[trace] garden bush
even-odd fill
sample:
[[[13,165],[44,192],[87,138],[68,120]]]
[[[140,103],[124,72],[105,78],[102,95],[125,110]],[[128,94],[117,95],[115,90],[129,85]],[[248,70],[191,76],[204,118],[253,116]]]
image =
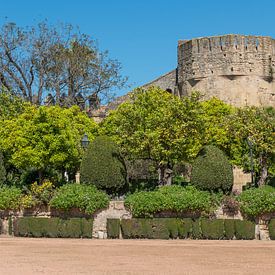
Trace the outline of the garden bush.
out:
[[[91,144],[87,150],[84,156],[82,161],[80,170],[81,180],[84,183],[90,184],[91,183],[111,194],[118,193],[124,188],[127,182],[127,176],[126,167],[123,159],[120,154],[119,150],[116,144],[107,137],[102,136],[96,138]]]
[[[137,192],[128,196],[125,201],[125,206],[129,208],[134,217],[151,217],[158,213],[163,212],[184,213],[188,212],[189,213],[197,214],[203,212],[209,212],[211,209],[211,197],[209,193],[204,191],[200,191],[191,186],[184,187],[178,186],[164,186],[155,191],[148,192],[140,191],[142,192]]]
[[[275,212],[275,188],[270,186],[263,186],[265,187],[257,188],[252,188],[244,191],[239,195],[238,200],[240,204],[240,208],[242,213],[247,216],[250,217],[257,217],[264,214],[272,212]]]
[[[59,188],[55,193],[53,197],[50,202],[50,206],[56,209],[67,211],[76,208],[88,214],[94,214],[97,210],[108,207],[109,198],[104,192],[97,190],[96,186],[90,186],[79,184],[66,184]]]
[[[78,238],[82,237],[87,238],[92,238],[92,219],[89,220],[82,218],[61,219],[57,218],[46,218],[26,217],[18,218],[14,223],[14,236],[31,237],[51,237],[74,238]]]
[[[250,240],[255,238],[255,223],[252,222],[247,220],[235,220],[235,233],[236,239],[239,239]]]
[[[230,240],[234,238],[235,234],[235,220],[233,219],[225,219],[224,222],[224,231],[225,239],[229,239]]]
[[[192,231],[191,235],[192,239],[200,239],[202,238],[201,225],[201,219],[195,219],[194,221],[193,219],[192,227]]]
[[[191,218],[182,218],[184,219],[179,219],[178,236],[181,239],[185,239],[190,237],[192,232],[192,223],[193,223]]]
[[[268,226],[270,238],[271,240],[275,240],[275,219],[271,219]]]
[[[115,239],[119,238],[120,232],[120,219],[107,219],[107,235],[109,239]]]
[[[223,239],[224,237],[224,221],[221,219],[209,220],[211,219],[201,219],[201,226],[202,238],[207,239]]]
[[[4,166],[3,155],[1,151],[0,154],[0,184],[4,184],[4,183],[6,179],[6,170]]]
[[[0,187],[0,210],[14,210],[19,209],[21,201],[21,197],[22,195],[21,190],[15,187],[10,187],[2,186],[4,187]]]
[[[232,167],[224,153],[219,149],[214,146],[210,145],[204,147],[199,153],[192,166],[191,180],[191,184],[203,190],[209,190],[213,191],[222,190],[226,192],[232,189],[233,183],[233,172]]]

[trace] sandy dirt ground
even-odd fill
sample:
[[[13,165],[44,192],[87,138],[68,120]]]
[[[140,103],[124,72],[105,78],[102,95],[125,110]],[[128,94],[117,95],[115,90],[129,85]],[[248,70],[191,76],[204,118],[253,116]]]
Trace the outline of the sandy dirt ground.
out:
[[[98,240],[76,239],[54,239],[8,238],[0,237],[0,274],[60,274],[64,275],[69,274],[141,274],[223,274],[275,274],[275,241],[229,241],[161,240]]]

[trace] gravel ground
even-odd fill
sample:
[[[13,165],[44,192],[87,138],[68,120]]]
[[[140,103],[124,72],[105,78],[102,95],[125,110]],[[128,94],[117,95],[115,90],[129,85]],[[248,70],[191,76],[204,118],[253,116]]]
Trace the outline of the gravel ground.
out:
[[[10,238],[0,237],[0,244],[1,261],[0,274],[29,274],[109,274],[115,275],[132,274],[170,274],[174,275],[181,274],[247,274],[275,274],[275,241],[236,241],[182,240],[101,240],[77,239],[44,239],[22,238]]]

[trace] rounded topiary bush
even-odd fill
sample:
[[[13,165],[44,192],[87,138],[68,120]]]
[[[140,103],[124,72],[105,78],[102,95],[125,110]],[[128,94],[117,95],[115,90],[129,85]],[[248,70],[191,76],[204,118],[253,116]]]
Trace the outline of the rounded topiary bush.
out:
[[[201,189],[215,191],[219,190],[228,191],[232,189],[233,183],[233,172],[232,167],[224,153],[219,149],[214,146],[210,145],[204,147],[199,153],[193,164],[192,168],[191,179],[191,184]]]
[[[108,193],[115,194],[113,193],[118,193],[126,186],[127,180],[127,176],[126,167],[123,159],[120,154],[117,146],[110,138],[103,136],[96,138],[90,145],[86,152],[86,153],[81,164],[80,173],[80,178],[81,182],[89,184],[93,184],[99,188],[104,190]]]

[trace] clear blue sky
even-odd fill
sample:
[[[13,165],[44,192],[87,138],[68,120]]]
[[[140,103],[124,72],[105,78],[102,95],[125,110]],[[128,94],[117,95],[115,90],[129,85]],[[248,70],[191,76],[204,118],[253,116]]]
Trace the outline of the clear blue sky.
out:
[[[97,39],[102,50],[109,50],[111,57],[119,60],[123,66],[123,74],[129,76],[129,81],[133,87],[143,84],[175,68],[177,60],[176,53],[177,41],[180,39],[232,33],[275,36],[275,0],[233,0],[227,1],[217,0],[138,0],[134,1],[128,0],[33,0],[0,0],[0,24],[11,20],[21,26],[32,25],[47,18],[52,25],[58,22],[70,23],[79,26],[81,31],[88,34]],[[127,90],[123,90],[118,93],[123,94]]]

